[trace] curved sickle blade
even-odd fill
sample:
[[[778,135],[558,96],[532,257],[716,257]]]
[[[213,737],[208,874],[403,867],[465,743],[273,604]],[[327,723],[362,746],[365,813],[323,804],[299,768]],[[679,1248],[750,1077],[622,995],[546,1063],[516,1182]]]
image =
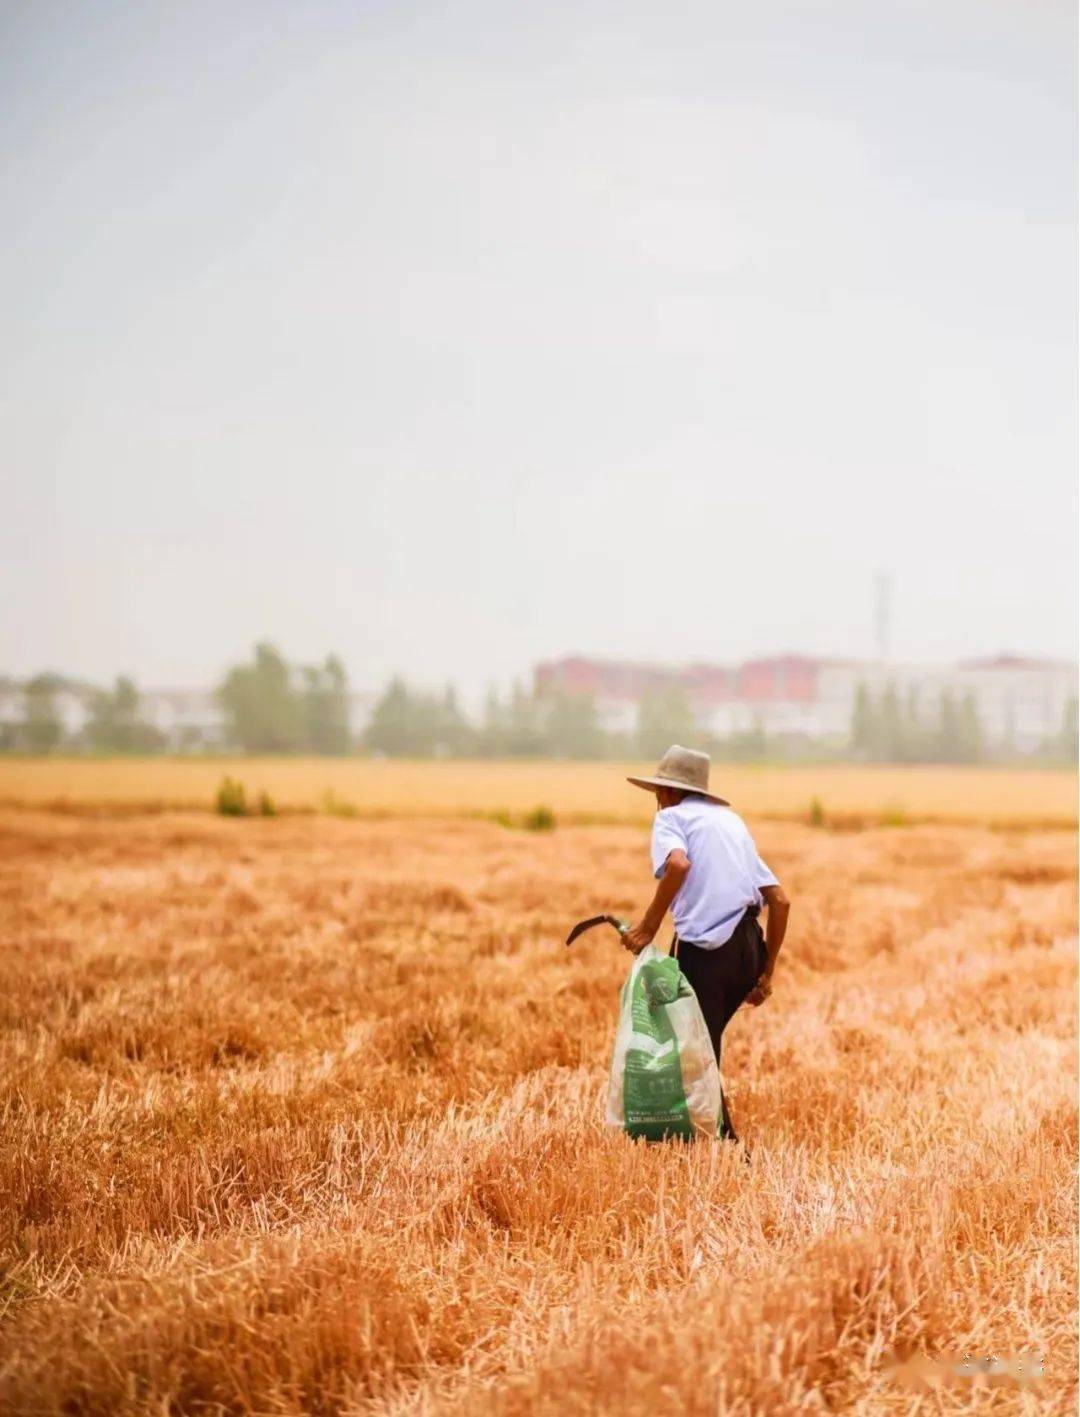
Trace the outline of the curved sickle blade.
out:
[[[603,914],[580,921],[574,926],[567,938],[566,945],[570,945],[581,935],[588,930],[601,924],[608,923],[618,930],[622,934],[626,928],[623,922],[608,914]]]

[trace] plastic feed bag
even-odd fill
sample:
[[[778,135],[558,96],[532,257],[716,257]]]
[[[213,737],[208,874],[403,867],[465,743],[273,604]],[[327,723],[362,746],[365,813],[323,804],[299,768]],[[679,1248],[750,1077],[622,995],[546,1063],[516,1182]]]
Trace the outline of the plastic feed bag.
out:
[[[720,1077],[705,1021],[693,990],[675,960],[649,944],[635,958],[620,995],[620,1014],[611,1069],[606,1122],[624,1128],[630,1135],[655,1140],[671,1137],[717,1136],[721,1103]]]

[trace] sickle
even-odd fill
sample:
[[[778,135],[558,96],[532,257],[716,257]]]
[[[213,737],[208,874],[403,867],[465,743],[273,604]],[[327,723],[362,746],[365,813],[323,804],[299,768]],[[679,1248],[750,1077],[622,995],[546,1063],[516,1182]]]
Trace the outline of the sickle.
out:
[[[630,928],[628,924],[609,914],[602,914],[581,921],[574,926],[567,938],[566,945],[570,945],[584,932],[606,922],[616,928],[620,935],[624,935]]]

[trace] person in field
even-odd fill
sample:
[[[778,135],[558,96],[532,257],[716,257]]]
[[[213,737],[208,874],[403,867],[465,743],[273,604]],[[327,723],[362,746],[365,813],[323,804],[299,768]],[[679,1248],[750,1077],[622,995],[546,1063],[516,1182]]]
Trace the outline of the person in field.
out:
[[[760,857],[748,828],[727,802],[709,791],[709,755],[674,744],[665,754],[652,778],[628,777],[629,783],[655,793],[658,809],[653,823],[651,849],[653,874],[659,881],[652,901],[641,920],[623,936],[624,946],[635,954],[652,942],[670,908],[676,930],[670,950],[699,1000],[719,1066],[723,1030],[742,1003],[757,1007],[771,995],[774,969],[787,927],[790,903],[777,878]],[[721,1089],[723,1135],[737,1139]],[[757,917],[763,906],[767,911],[767,928],[764,935]]]

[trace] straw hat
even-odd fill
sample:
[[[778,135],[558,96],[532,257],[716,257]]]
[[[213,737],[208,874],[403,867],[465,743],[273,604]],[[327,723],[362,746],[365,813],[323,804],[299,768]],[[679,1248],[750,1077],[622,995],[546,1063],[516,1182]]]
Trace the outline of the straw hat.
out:
[[[678,745],[672,745],[666,752],[652,777],[628,777],[626,781],[643,788],[668,787],[696,793],[722,805],[730,805],[726,800],[708,791],[710,760],[708,754]]]

